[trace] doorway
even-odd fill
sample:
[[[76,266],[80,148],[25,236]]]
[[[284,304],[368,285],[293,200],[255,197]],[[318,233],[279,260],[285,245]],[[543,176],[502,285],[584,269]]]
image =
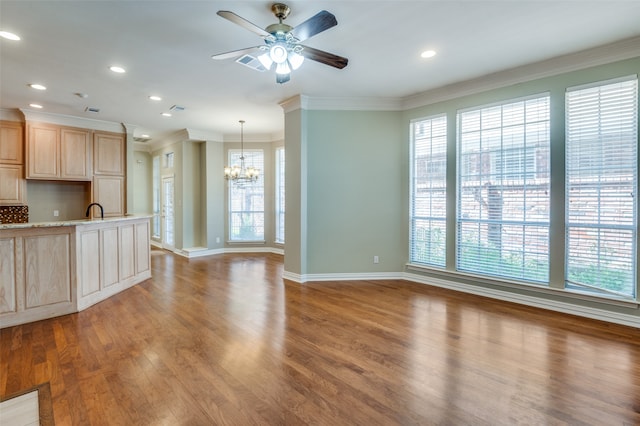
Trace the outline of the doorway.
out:
[[[161,240],[163,248],[173,251],[175,248],[175,223],[174,200],[175,189],[173,176],[162,177],[162,201],[161,224]]]

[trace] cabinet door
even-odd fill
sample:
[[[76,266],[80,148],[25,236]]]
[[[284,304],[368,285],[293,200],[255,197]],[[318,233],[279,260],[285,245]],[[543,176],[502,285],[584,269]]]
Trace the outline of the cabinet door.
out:
[[[17,286],[16,277],[15,238],[0,238],[0,314],[14,312],[16,312],[16,292]]]
[[[48,235],[29,236],[24,238],[24,263],[25,309],[30,309],[58,303],[71,302],[71,286],[70,263],[71,253],[70,234],[54,234]]]
[[[27,153],[27,178],[56,179],[59,175],[59,128],[51,126],[30,125],[28,130]]]
[[[67,180],[91,180],[92,174],[91,147],[91,132],[83,129],[61,128],[60,135],[60,178]]]
[[[125,142],[124,135],[114,133],[100,132],[94,132],[94,173],[97,175],[104,175],[125,176]]]
[[[0,163],[7,164],[13,164],[22,165],[24,161],[23,158],[23,128],[22,123],[15,122],[1,121],[0,124]]]
[[[94,202],[100,203],[103,207],[105,217],[116,217],[124,215],[124,177],[112,176],[95,176],[94,179],[93,198]],[[93,216],[95,217],[97,213],[98,209],[92,209]]]
[[[22,205],[26,204],[25,189],[26,181],[23,177],[23,166],[17,165],[0,165],[0,205]]]

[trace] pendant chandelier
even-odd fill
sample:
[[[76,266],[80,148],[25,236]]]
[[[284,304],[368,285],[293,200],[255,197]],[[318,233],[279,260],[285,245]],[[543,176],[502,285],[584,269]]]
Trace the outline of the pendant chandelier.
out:
[[[246,167],[243,146],[243,128],[245,121],[243,120],[239,120],[241,127],[241,148],[240,165],[225,166],[224,171],[224,175],[225,179],[234,183],[240,186],[257,181],[259,175],[259,171],[253,167]]]

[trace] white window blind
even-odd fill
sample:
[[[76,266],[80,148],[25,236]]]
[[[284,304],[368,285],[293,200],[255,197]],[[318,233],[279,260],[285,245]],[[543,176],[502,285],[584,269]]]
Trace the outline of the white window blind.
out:
[[[457,232],[457,269],[462,271],[548,284],[549,258],[549,198],[550,101],[549,94],[530,98],[510,101],[502,104],[475,108],[458,112],[458,153]]]
[[[238,185],[229,181],[229,240],[238,242],[241,241],[264,241],[264,180],[262,175],[256,182],[240,185]],[[264,171],[264,155],[262,150],[244,150],[245,163],[246,167],[253,167],[261,171]],[[229,164],[233,165],[240,164],[241,150],[229,150]]]
[[[276,151],[276,216],[276,231],[275,240],[277,243],[284,244],[285,240],[285,148],[277,148]]]
[[[446,116],[443,115],[412,122],[412,136],[411,201],[410,258],[411,262],[437,266],[445,266],[446,234],[446,150],[447,146],[446,131]]]
[[[612,82],[604,82],[588,87],[568,88],[566,95],[566,272],[567,286],[612,293],[635,298],[636,281],[638,158],[638,95],[636,76]]]

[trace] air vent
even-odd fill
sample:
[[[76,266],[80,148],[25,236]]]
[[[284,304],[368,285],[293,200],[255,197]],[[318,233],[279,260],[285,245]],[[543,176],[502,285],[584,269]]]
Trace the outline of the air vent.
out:
[[[266,71],[266,69],[260,62],[257,58],[250,55],[246,54],[237,59],[236,62],[246,66],[255,70],[257,70],[261,72]]]
[[[100,112],[100,110],[99,108],[91,107],[86,107],[85,110],[85,112],[98,113]]]
[[[170,107],[171,112],[172,111],[184,111],[185,109],[185,107],[184,106],[174,105]]]
[[[147,138],[143,137],[135,137],[133,138],[134,142],[146,143],[152,139],[148,137]]]

